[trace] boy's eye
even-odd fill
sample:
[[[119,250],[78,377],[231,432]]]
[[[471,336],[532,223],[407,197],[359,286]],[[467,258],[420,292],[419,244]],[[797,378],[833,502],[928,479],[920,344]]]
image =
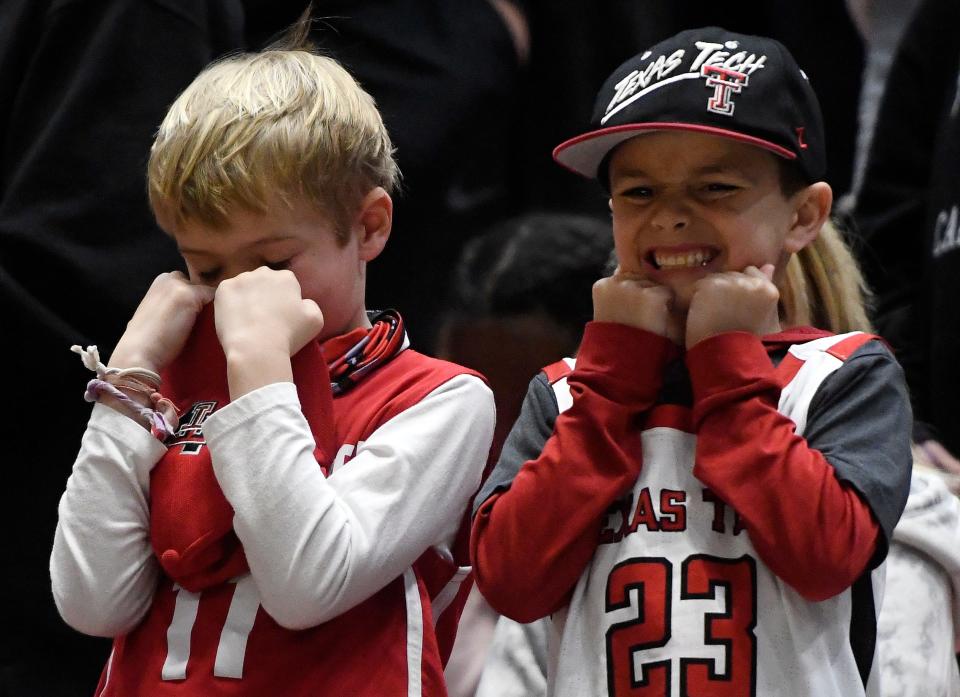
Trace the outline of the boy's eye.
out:
[[[197,271],[197,275],[199,279],[205,282],[213,282],[217,280],[222,273],[222,269],[218,267],[213,269],[202,271]]]
[[[281,261],[271,262],[266,262],[264,265],[268,268],[274,270],[285,270],[289,268],[290,264],[290,259],[279,260]]]
[[[740,189],[737,185],[719,182],[713,182],[705,185],[704,189],[709,193],[724,193],[736,191]]]
[[[652,188],[643,186],[635,186],[624,190],[619,194],[623,197],[628,198],[649,198],[653,193]]]

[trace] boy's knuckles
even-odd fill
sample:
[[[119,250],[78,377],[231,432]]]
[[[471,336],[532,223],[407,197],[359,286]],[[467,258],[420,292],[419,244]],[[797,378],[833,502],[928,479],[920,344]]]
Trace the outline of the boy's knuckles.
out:
[[[165,296],[173,306],[179,308],[192,307],[196,307],[201,296],[193,290],[190,286],[180,283],[174,283],[169,285],[165,290]]]
[[[594,283],[592,287],[592,293],[594,298],[605,295],[609,290],[612,284],[612,280],[609,278],[602,278]]]
[[[324,320],[322,312],[317,304],[313,300],[307,299],[302,300],[302,306],[305,317],[309,321],[322,324]]]

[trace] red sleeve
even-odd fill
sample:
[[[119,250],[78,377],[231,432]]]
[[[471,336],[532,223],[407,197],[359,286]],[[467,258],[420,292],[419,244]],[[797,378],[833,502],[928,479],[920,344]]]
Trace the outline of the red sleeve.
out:
[[[524,464],[508,489],[487,499],[478,509],[472,528],[471,552],[479,589],[495,609],[519,622],[529,622],[561,608],[595,550],[602,518],[609,506],[633,485],[641,468],[639,415],[651,408],[659,390],[664,366],[678,351],[666,338],[618,324],[593,322],[587,325],[575,369],[567,378],[574,399],[571,407],[557,418],[553,432],[539,457]]]
[[[708,338],[691,347],[686,356],[694,394],[693,420],[697,438],[695,476],[735,509],[746,524],[754,547],[767,566],[808,600],[824,600],[846,589],[864,572],[877,546],[879,527],[869,507],[852,486],[838,479],[832,465],[796,433],[794,422],[777,410],[780,388],[774,377],[774,368],[760,340],[750,333],[732,332]]]

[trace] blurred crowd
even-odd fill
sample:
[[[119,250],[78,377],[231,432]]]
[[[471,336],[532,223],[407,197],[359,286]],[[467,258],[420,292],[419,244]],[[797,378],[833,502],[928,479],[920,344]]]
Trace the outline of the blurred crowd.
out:
[[[454,360],[487,375],[497,399],[496,451],[517,415],[528,381],[541,367],[576,352],[581,327],[592,316],[590,286],[608,270],[612,246],[606,197],[595,183],[573,177],[552,163],[551,148],[588,124],[594,94],[605,76],[627,56],[684,28],[710,25],[777,38],[790,49],[820,95],[828,138],[828,181],[840,198],[835,214],[858,253],[874,295],[872,320],[906,369],[916,415],[914,487],[889,559],[887,603],[881,618],[885,695],[941,695],[960,688],[955,660],[960,574],[960,532],[929,518],[941,485],[960,492],[960,423],[951,395],[960,385],[960,46],[960,4],[953,0],[771,0],[728,7],[702,1],[380,0],[365,3],[314,0],[312,39],[320,50],[342,62],[376,100],[396,145],[403,182],[391,244],[370,269],[369,306],[397,308],[418,350]],[[11,536],[4,571],[0,697],[90,695],[109,650],[109,642],[81,636],[61,623],[50,596],[47,565],[60,496],[89,408],[81,399],[85,370],[67,348],[72,344],[112,346],[155,275],[182,266],[174,244],[155,226],[147,202],[143,174],[150,144],[167,106],[206,64],[224,54],[265,47],[304,12],[304,0],[5,0],[0,9],[0,282],[7,377],[6,458],[3,510]],[[542,694],[543,638],[525,628],[503,627],[478,595],[469,602],[448,673],[451,695]],[[504,666],[495,635],[530,633],[521,665]],[[514,672],[513,688],[498,684],[489,671]],[[929,608],[913,602],[922,586]]]

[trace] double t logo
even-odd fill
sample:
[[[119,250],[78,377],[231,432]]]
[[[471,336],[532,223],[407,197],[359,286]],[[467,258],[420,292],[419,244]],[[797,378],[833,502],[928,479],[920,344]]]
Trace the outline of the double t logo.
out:
[[[701,75],[706,78],[706,86],[714,88],[714,95],[708,100],[707,109],[711,112],[728,116],[733,116],[735,105],[731,98],[731,93],[739,93],[748,85],[749,79],[748,74],[715,65],[704,65],[701,69]]]
[[[202,425],[208,416],[213,412],[217,405],[217,401],[201,401],[193,404],[188,414],[181,422],[175,434],[176,441],[169,446],[182,445],[181,454],[196,455],[202,450],[204,443],[202,432]]]

